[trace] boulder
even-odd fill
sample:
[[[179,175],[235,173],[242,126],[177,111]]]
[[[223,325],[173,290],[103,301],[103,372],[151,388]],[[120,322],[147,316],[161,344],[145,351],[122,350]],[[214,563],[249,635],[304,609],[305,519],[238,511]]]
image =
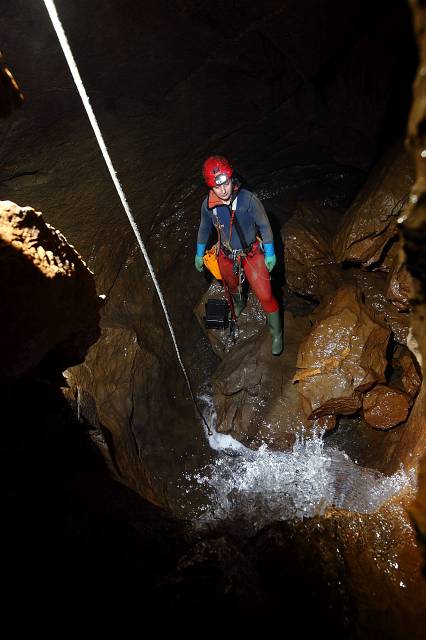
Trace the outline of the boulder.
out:
[[[400,313],[409,311],[408,298],[409,277],[405,267],[395,267],[399,243],[394,243],[385,255],[385,259],[379,270],[371,271],[355,267],[343,269],[336,261],[331,247],[333,240],[333,232],[337,226],[340,216],[337,212],[321,210],[313,205],[303,204],[284,227],[283,236],[287,283],[290,290],[300,295],[305,296],[321,301],[327,296],[332,295],[343,285],[355,285],[363,294],[368,305],[385,320],[392,330],[397,341],[406,344],[409,327],[409,313]]]
[[[391,363],[392,367],[390,375],[389,384],[394,390],[396,388],[408,397],[410,408],[417,400],[422,384],[422,378],[419,365],[415,355],[406,345],[398,344],[394,350]],[[420,398],[419,402],[422,402]]]
[[[2,276],[0,286],[0,295],[3,311],[0,335],[0,350],[2,354],[0,377],[1,382],[14,380],[28,373],[48,357],[51,365],[62,370],[83,361],[89,346],[99,338],[99,310],[101,301],[96,292],[94,277],[81,257],[60,232],[45,222],[41,214],[30,207],[21,207],[9,201],[0,201],[0,261]]]
[[[386,358],[386,350],[390,334],[389,328],[375,316],[374,312],[362,302],[360,295],[354,286],[347,286],[339,289],[334,296],[317,309],[315,323],[311,331],[301,344],[296,363],[298,370],[293,379],[298,384],[304,415],[310,420],[331,415],[349,415],[359,410],[362,404],[362,394],[378,382],[385,382]]]
[[[402,378],[401,378],[404,389],[411,398],[415,398],[419,392],[422,382],[421,374],[419,374],[415,359],[409,350],[406,350],[401,353],[399,360],[399,364],[402,370]]]
[[[289,313],[284,313],[284,351],[280,357],[271,356],[271,338],[266,327],[259,333],[244,341],[240,341],[226,356],[216,372],[212,381],[215,405],[217,413],[217,431],[231,435],[248,446],[255,448],[266,442],[270,448],[289,449],[304,426],[315,427],[313,423],[307,424],[300,407],[297,390],[292,383],[292,374],[300,341],[309,330],[309,319],[305,317],[295,317]]]
[[[411,314],[408,312],[403,312],[394,305],[386,296],[387,276],[382,270],[371,271],[354,268],[345,270],[345,276],[348,283],[356,284],[357,289],[362,292],[366,305],[373,310],[376,316],[380,317],[390,328],[396,341],[404,345],[407,345]]]
[[[409,300],[413,290],[412,280],[402,256],[399,251],[393,258],[390,267],[386,284],[385,295],[399,311],[405,312],[410,310],[410,304]]]
[[[415,523],[418,534],[419,540],[422,544],[424,561],[424,568],[426,568],[426,455],[423,455],[419,463],[417,477],[418,489],[414,500],[409,509],[410,514]]]
[[[339,262],[353,262],[368,266],[374,265],[383,259],[389,241],[397,235],[397,221],[407,200],[410,189],[413,183],[413,169],[411,160],[401,144],[397,144],[384,156],[371,173],[366,183],[344,215],[333,241],[333,250]]]
[[[209,287],[194,310],[194,312],[214,351],[221,359],[236,345],[231,336],[229,328],[222,329],[207,329],[204,321],[205,313],[205,306],[209,299],[227,299],[222,283],[214,279]],[[246,340],[259,333],[259,332],[265,324],[265,315],[256,296],[249,292],[246,307],[242,312],[239,320],[238,327],[239,331],[238,336],[239,341]]]
[[[291,219],[285,224],[282,231],[286,277],[287,284],[291,290],[300,294],[320,298],[341,286],[343,282],[343,275],[336,262],[332,247],[332,240],[336,227],[342,215],[340,210],[324,209],[313,203],[301,202]]]
[[[386,430],[391,428],[406,421],[412,404],[411,398],[408,394],[397,388],[385,385],[377,385],[363,396],[363,416],[365,421],[376,429]]]

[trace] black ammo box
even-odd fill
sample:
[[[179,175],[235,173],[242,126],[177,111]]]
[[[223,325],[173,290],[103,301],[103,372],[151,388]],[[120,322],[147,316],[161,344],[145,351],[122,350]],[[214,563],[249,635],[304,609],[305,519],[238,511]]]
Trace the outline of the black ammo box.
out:
[[[205,324],[208,329],[223,329],[228,327],[229,321],[229,306],[227,300],[217,299],[208,299],[208,300],[205,306],[205,310],[206,314],[204,320]]]

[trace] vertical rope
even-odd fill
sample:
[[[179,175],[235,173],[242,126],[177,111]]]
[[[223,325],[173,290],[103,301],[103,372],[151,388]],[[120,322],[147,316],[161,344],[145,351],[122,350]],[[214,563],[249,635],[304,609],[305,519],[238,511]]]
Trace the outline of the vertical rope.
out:
[[[162,293],[144,244],[121,185],[118,178],[91,105],[69,45],[63,28],[58,16],[55,5],[53,0],[43,0],[58,38],[76,86],[95,134],[97,141],[120,199],[145,260],[162,306],[175,349],[179,363],[186,381],[190,394],[200,416],[207,427],[209,434],[211,434],[210,428],[200,410],[198,406],[192,390],[188,375],[182,360],[174,332]]]

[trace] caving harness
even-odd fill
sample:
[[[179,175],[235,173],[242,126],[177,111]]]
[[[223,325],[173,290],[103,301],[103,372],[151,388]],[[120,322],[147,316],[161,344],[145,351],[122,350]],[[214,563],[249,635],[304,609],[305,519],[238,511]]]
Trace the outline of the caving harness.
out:
[[[212,209],[213,222],[218,235],[218,239],[216,243],[204,256],[204,263],[216,279],[222,280],[231,315],[229,324],[231,340],[235,343],[238,340],[239,330],[233,297],[227,284],[221,274],[219,264],[217,259],[220,251],[229,259],[232,261],[232,267],[234,275],[238,277],[238,296],[243,296],[242,287],[245,280],[245,274],[242,262],[243,259],[252,254],[255,246],[262,246],[261,239],[257,236],[255,241],[249,245],[247,242],[237,216],[237,205],[238,195],[236,195],[229,206],[230,226],[229,239],[224,241],[221,237],[220,228],[220,222],[216,206]],[[231,245],[233,227],[234,227],[243,249],[233,249]]]

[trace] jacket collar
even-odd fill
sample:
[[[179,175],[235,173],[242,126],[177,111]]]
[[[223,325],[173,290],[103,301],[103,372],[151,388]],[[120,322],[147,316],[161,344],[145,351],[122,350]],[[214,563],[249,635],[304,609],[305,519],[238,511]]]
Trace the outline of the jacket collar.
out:
[[[231,194],[231,198],[229,203],[227,204],[222,200],[214,193],[213,189],[210,189],[208,196],[208,208],[211,209],[221,205],[230,206],[237,196],[240,187],[239,183],[235,181],[234,188]]]

